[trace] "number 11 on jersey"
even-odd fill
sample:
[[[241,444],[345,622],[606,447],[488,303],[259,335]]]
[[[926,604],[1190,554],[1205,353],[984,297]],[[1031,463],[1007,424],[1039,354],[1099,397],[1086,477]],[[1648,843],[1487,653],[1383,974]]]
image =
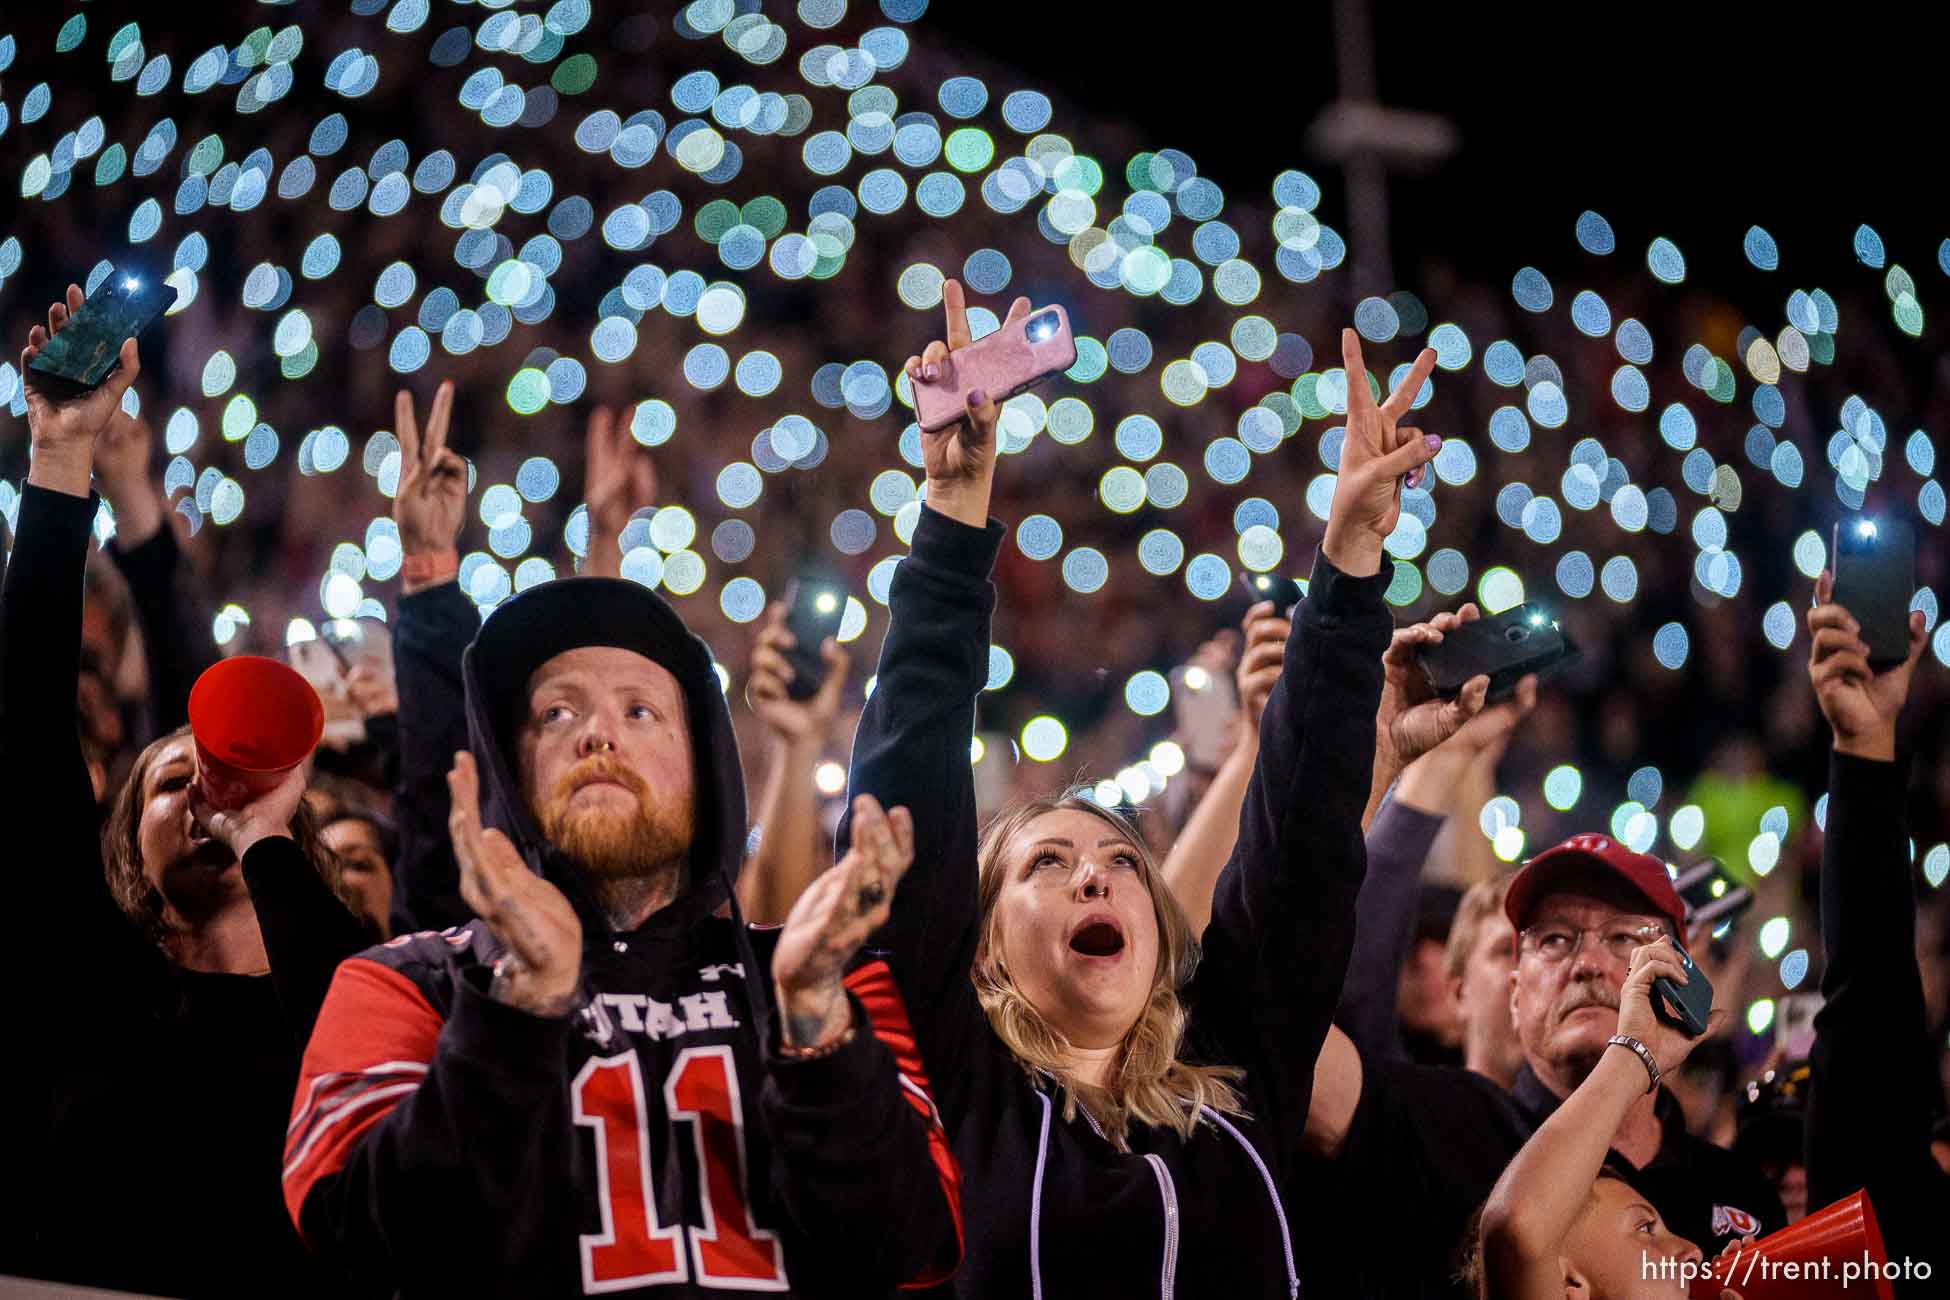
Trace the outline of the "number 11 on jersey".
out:
[[[773,1232],[757,1227],[751,1215],[744,1119],[732,1049],[723,1044],[687,1048],[677,1057],[663,1086],[664,1109],[672,1121],[689,1121],[700,1175],[701,1228],[659,1223],[651,1161],[650,1116],[640,1064],[634,1053],[591,1059],[580,1070],[570,1090],[573,1121],[592,1130],[596,1141],[602,1230],[580,1238],[584,1293],[597,1294],[696,1279],[698,1285],[731,1290],[784,1291],[788,1286],[781,1245]]]

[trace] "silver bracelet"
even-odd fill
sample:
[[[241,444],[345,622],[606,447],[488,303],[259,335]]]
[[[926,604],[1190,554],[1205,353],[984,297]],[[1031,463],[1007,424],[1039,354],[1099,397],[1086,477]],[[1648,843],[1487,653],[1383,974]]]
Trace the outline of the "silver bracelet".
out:
[[[1648,1094],[1657,1090],[1661,1075],[1660,1069],[1651,1053],[1644,1043],[1637,1038],[1622,1034],[1615,1034],[1608,1039],[1608,1045],[1617,1045],[1626,1047],[1633,1051],[1641,1061],[1649,1075]]]

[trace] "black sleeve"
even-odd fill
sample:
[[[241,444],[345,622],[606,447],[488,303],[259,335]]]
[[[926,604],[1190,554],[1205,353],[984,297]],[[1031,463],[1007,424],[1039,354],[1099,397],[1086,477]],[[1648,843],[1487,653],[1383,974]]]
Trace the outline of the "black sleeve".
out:
[[[82,635],[84,570],[98,499],[76,497],[28,484],[22,490],[13,550],[0,596],[0,824],[30,829],[33,852],[14,855],[8,878],[10,912],[23,922],[15,928],[27,948],[22,969],[62,971],[63,1006],[120,1003],[135,989],[154,987],[163,958],[113,902],[103,875],[96,803],[79,742],[76,706]],[[75,1026],[76,1018],[64,1013],[52,1017],[51,1027]]]
[[[455,752],[468,748],[462,656],[480,626],[479,613],[455,581],[399,598],[394,638],[396,683],[400,707],[397,721],[399,765],[395,812],[399,825],[399,851],[395,865],[391,924],[394,935],[466,924],[473,917],[460,895],[458,870],[447,828],[449,801],[446,780]]]
[[[890,923],[876,936],[915,1022],[916,1038],[952,1133],[967,1072],[987,1056],[973,1046],[986,1041],[988,1026],[969,979],[977,938],[977,819],[971,758],[976,697],[986,684],[994,590],[988,578],[1004,534],[999,522],[978,531],[923,506],[909,555],[896,566],[889,591],[890,621],[880,658],[875,688],[863,710],[851,752],[848,799],[870,793],[886,808],[907,807],[915,826],[915,861],[895,893]],[[850,839],[850,818],[842,818],[836,839],[842,855]]]
[[[361,956],[340,966],[305,1056],[285,1151],[284,1186],[286,1205],[307,1244],[360,1282],[376,1282],[405,1295],[452,1295],[486,1286],[490,1294],[543,1294],[561,1288],[563,1242],[575,1242],[578,1205],[550,1175],[568,1166],[573,1138],[565,1072],[570,1018],[540,1018],[494,1001],[484,990],[486,968],[474,968],[454,978],[451,1014],[445,1023],[406,975]]]
[[[298,1052],[304,1050],[339,963],[362,950],[368,944],[364,929],[333,893],[292,839],[277,837],[261,840],[246,852],[241,866],[264,942],[272,979]]]
[[[832,1056],[799,1062],[771,1053],[761,1104],[774,1149],[772,1180],[775,1194],[805,1239],[820,1245],[807,1273],[843,1286],[849,1295],[889,1292],[901,1284],[932,1285],[948,1279],[960,1257],[960,1236],[954,1160],[905,1094],[893,1055],[874,1033],[862,1008],[854,1003],[854,1040]],[[794,1258],[794,1281],[801,1282],[801,1261]]]
[[[181,552],[166,513],[162,525],[152,537],[128,551],[112,544],[108,551],[129,586],[142,636],[149,686],[149,709],[153,736],[164,735],[187,722],[188,695],[200,673],[219,657],[197,602],[193,599],[194,584],[187,581]]]
[[[1246,1069],[1254,1113],[1276,1143],[1285,1170],[1295,1168],[1311,1096],[1315,1061],[1340,998],[1351,949],[1355,904],[1366,864],[1361,824],[1371,780],[1375,715],[1382,683],[1381,657],[1393,631],[1384,597],[1388,572],[1361,579],[1343,574],[1320,555],[1287,643],[1284,666],[1263,714],[1259,753],[1242,809],[1239,838],[1215,888],[1212,917],[1204,936],[1204,956],[1191,990],[1196,1040],[1203,1053]]]
[[[1929,1258],[1941,1249],[1943,1225],[1950,1220],[1950,1182],[1930,1155],[1930,1135],[1939,1087],[1915,946],[1916,905],[1904,808],[1907,762],[1883,763],[1838,753],[1831,756],[1829,801],[1820,886],[1820,918],[1826,961],[1821,990],[1825,1003],[1816,1016],[1806,1142],[1809,1207],[1817,1208],[1866,1187],[1884,1231],[1891,1260]]]
[[[1409,1057],[1399,1029],[1399,982],[1415,927],[1422,869],[1431,846],[1447,818],[1415,809],[1391,797],[1384,802],[1364,839],[1369,864],[1357,898],[1354,940],[1345,983],[1335,1021],[1368,1059],[1405,1061]]]

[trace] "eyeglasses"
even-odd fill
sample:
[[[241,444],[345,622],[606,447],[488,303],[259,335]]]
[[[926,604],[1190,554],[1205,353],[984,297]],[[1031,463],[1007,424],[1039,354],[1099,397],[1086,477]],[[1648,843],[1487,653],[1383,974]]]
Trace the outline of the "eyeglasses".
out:
[[[1586,937],[1591,937],[1614,961],[1625,962],[1638,947],[1657,940],[1666,932],[1659,923],[1643,918],[1620,918],[1595,929],[1574,927],[1566,923],[1545,923],[1526,928],[1520,937],[1523,952],[1533,953],[1548,963],[1557,964],[1571,960],[1582,948]]]

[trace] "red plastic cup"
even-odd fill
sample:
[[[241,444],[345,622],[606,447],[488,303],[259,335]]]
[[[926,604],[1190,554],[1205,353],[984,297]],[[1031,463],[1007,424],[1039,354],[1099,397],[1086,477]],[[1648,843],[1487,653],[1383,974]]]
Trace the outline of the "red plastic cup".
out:
[[[1858,1191],[1760,1240],[1737,1256],[1716,1261],[1711,1276],[1696,1279],[1688,1285],[1691,1300],[1718,1300],[1722,1289],[1730,1286],[1745,1300],[1859,1300],[1866,1296],[1893,1300],[1893,1289],[1884,1273],[1888,1255],[1867,1191]]]
[[[266,657],[239,655],[220,661],[201,674],[189,694],[188,714],[196,751],[198,789],[213,807],[227,811],[241,807],[274,788],[311,754],[321,738],[324,722],[323,706],[316,692],[302,676],[286,664]]]

